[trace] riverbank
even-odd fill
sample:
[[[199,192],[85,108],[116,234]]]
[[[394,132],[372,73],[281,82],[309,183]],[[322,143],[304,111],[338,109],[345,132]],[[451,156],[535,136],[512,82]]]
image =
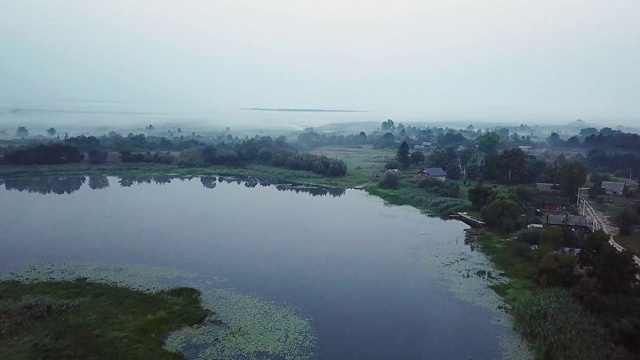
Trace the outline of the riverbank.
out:
[[[175,330],[201,323],[212,313],[201,306],[200,291],[190,288],[180,288],[150,293],[109,285],[89,282],[79,277],[76,281],[60,281],[25,283],[14,281],[0,281],[0,330],[0,358],[6,359],[65,358],[130,358],[183,359],[183,355],[170,352],[163,348],[166,335]]]

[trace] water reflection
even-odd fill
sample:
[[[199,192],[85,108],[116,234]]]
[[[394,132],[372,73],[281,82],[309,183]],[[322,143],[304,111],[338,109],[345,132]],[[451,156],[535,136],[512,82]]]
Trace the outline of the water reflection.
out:
[[[23,192],[46,194],[70,194],[80,189],[82,185],[87,179],[83,176],[71,176],[67,177],[54,177],[40,178],[18,179],[8,179],[4,180],[4,185],[6,190],[16,190]]]
[[[267,178],[252,177],[244,176],[240,177],[222,176],[203,176],[199,178],[202,186],[208,189],[213,189],[220,183],[243,185],[248,188],[254,188],[259,185],[264,187],[273,186],[279,191],[289,191],[297,193],[304,193],[314,196],[326,196],[339,197],[345,194],[345,188],[313,185],[305,185],[293,183],[285,183]],[[80,189],[88,177],[84,176],[67,176],[63,177],[28,178],[22,179],[0,179],[0,185],[4,185],[7,190],[27,191],[31,193],[50,194],[70,194]],[[118,177],[118,184],[122,187],[127,188],[134,185],[149,184],[163,185],[168,184],[175,180],[190,181],[197,176],[169,175],[127,175]],[[110,186],[108,176],[93,174],[88,176],[89,187],[94,190],[104,189]]]
[[[88,184],[91,189],[96,190],[107,188],[109,187],[109,181],[107,177],[103,175],[99,175],[93,174],[94,175],[89,175],[89,180]]]

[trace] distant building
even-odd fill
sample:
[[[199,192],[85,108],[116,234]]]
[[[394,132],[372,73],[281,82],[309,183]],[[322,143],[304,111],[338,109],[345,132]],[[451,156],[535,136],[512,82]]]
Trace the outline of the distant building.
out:
[[[605,194],[614,195],[623,195],[625,184],[620,182],[619,182],[602,181],[601,188],[607,193]]]
[[[422,145],[414,145],[414,150],[421,151],[425,150],[424,149],[424,146]]]
[[[532,147],[533,146],[527,145],[521,145],[523,146],[519,146],[517,147],[523,151],[523,152],[528,153],[531,151]]]
[[[466,149],[466,146],[462,145],[459,145],[457,149],[457,151],[462,151]]]
[[[425,168],[419,171],[417,175],[424,177],[432,177],[436,179],[441,181],[445,181],[447,177],[447,175],[445,171],[441,168]]]

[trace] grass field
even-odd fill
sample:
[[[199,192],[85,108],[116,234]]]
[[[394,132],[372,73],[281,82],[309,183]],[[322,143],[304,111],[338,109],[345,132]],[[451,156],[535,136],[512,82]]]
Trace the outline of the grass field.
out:
[[[370,145],[366,145],[358,148],[344,147],[324,147],[316,149],[312,153],[318,155],[324,155],[331,158],[337,158],[344,161],[347,165],[348,173],[346,180],[350,183],[361,185],[368,184],[373,184],[377,183],[377,179],[372,179],[371,174],[377,174],[382,175],[385,169],[385,164],[394,159],[397,152],[393,149],[375,149]]]

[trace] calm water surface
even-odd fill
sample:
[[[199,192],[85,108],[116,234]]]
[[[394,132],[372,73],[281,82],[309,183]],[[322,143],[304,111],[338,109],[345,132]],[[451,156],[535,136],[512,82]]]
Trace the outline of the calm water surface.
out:
[[[322,359],[492,359],[502,357],[499,337],[509,330],[499,323],[501,315],[478,303],[496,301],[492,291],[478,291],[470,297],[455,289],[466,279],[464,272],[451,270],[450,263],[463,259],[467,264],[486,263],[486,259],[463,244],[464,223],[430,218],[410,207],[388,207],[380,199],[354,189],[318,197],[305,192],[283,191],[274,185],[260,186],[253,182],[215,182],[198,179],[166,179],[149,183],[111,177],[80,178],[56,180],[30,180],[6,181],[0,189],[0,271],[13,270],[26,261],[84,262],[99,261],[114,264],[142,264],[179,269],[228,279],[225,286],[295,308],[303,315],[312,318]]]

